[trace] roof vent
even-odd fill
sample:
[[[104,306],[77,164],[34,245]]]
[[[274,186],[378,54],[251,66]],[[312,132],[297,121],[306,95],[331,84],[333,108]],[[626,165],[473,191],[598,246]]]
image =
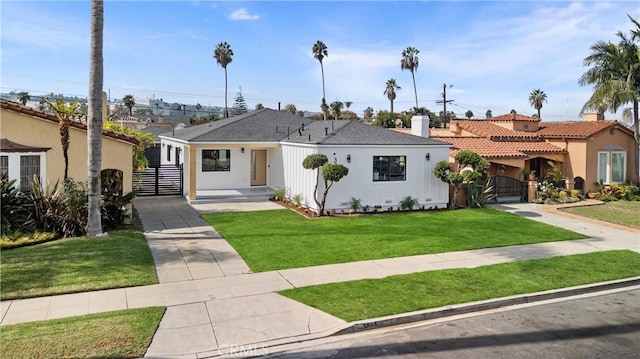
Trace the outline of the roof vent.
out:
[[[328,127],[324,127],[325,131],[325,136],[329,135],[328,134]]]
[[[310,143],[311,139],[311,134],[309,134],[308,136],[308,140]]]
[[[302,123],[301,128],[303,132],[304,130],[304,123]]]
[[[303,130],[299,129],[298,128],[299,136],[302,136],[302,131]]]

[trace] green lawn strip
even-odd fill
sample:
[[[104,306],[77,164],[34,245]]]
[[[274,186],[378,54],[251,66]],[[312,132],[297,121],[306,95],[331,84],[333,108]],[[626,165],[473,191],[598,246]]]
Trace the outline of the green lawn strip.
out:
[[[564,211],[586,217],[640,229],[640,201],[614,201],[612,202],[608,202],[601,205],[586,206],[565,208]]]
[[[152,256],[143,234],[139,230],[126,229],[110,232],[106,239],[98,239],[85,237],[71,238],[25,247],[1,251],[0,270],[2,274],[0,281],[0,298],[4,300],[106,289],[159,283]]]
[[[165,307],[150,307],[146,308],[118,311],[37,322],[3,326],[0,332],[0,358],[85,358],[89,357],[112,358],[138,358],[143,357],[151,341],[165,310]]]
[[[457,304],[580,285],[638,276],[640,275],[640,254],[626,250],[619,250],[507,263],[464,269],[441,270],[386,277],[382,279],[362,280],[306,287],[282,291],[283,295],[331,314],[348,322]]]
[[[586,238],[579,234],[494,209],[391,213],[383,214],[308,219],[290,210],[279,210],[248,212],[234,212],[202,215],[204,219],[214,227],[239,253],[251,268],[255,272],[375,259],[525,244]]]

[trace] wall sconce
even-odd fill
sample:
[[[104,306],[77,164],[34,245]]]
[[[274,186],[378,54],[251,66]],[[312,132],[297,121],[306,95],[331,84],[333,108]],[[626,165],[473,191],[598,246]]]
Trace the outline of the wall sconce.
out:
[[[430,161],[430,153],[427,153],[426,156],[426,160],[429,161]]]
[[[347,156],[347,163],[351,163],[351,156],[349,153]]]
[[[245,148],[243,146],[241,149],[241,153],[244,153],[245,152]]]

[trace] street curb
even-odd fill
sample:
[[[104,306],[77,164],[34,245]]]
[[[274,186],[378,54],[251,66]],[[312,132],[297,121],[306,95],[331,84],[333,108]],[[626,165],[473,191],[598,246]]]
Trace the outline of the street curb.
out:
[[[634,277],[625,279],[598,283],[547,291],[514,296],[449,306],[371,319],[349,323],[348,327],[346,327],[334,333],[334,336],[354,333],[386,327],[465,314],[516,305],[567,297],[591,293],[608,290],[612,290],[631,286],[640,285],[640,277]]]

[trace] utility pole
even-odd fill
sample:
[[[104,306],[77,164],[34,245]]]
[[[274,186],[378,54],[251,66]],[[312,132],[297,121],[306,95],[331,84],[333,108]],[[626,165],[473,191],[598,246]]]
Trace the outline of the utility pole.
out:
[[[444,127],[445,126],[446,128],[448,121],[448,116],[446,108],[447,103],[451,103],[455,100],[447,100],[446,97],[446,91],[447,87],[446,83],[444,84],[443,85],[443,90],[442,97],[443,95],[443,100],[439,100],[435,102],[443,105]],[[448,85],[449,88],[453,87],[453,85]]]

